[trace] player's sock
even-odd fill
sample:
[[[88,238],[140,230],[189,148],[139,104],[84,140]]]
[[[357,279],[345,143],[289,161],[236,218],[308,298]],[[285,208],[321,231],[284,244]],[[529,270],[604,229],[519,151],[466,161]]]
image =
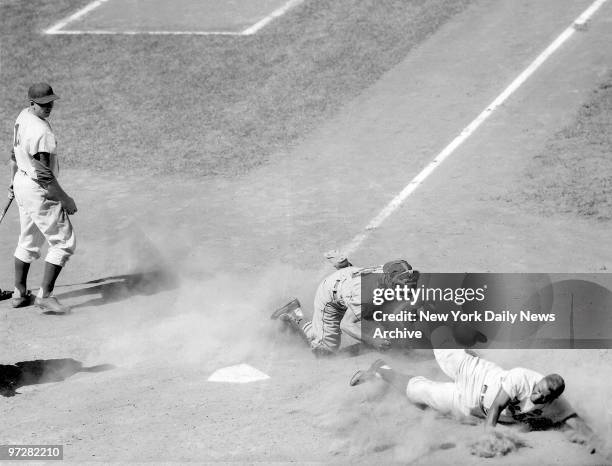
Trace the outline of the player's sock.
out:
[[[394,371],[390,366],[386,365],[385,365],[376,368],[375,373],[388,383],[393,384],[397,376],[396,371]]]
[[[385,364],[386,365],[380,366],[376,369],[376,374],[379,376],[393,387],[402,393],[405,393],[408,382],[412,377],[411,375],[403,374],[396,371],[389,366]]]
[[[27,279],[30,266],[30,263],[23,262],[19,259],[15,258],[14,260],[15,274],[15,280],[14,284],[15,290],[19,292],[21,296],[24,296],[27,291]]]
[[[43,278],[41,287],[42,293],[42,297],[47,297],[51,295],[54,288],[55,282],[61,271],[63,267],[45,261],[45,266]]]

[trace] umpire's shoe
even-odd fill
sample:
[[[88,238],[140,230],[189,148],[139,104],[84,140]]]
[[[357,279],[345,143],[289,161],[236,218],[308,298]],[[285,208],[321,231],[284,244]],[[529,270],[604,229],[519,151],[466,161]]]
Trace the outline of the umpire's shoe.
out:
[[[36,297],[34,303],[44,314],[53,315],[63,315],[70,314],[71,310],[70,307],[63,305],[59,301],[55,296],[52,295],[47,297]]]
[[[349,386],[355,386],[365,382],[374,378],[378,376],[378,370],[382,367],[387,365],[385,361],[381,359],[377,359],[379,360],[374,361],[370,367],[366,370],[358,370],[351,378],[349,382]]]
[[[299,321],[303,318],[303,314],[301,310],[301,305],[298,299],[294,297],[294,299],[282,307],[278,309],[271,315],[270,319],[279,319],[284,321],[293,320]]]

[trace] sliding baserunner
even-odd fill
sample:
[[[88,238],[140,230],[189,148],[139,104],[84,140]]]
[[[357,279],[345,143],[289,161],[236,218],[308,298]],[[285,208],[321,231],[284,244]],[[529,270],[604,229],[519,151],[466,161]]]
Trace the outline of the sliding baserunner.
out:
[[[538,427],[557,425],[569,430],[573,441],[587,444],[592,454],[602,442],[562,395],[565,387],[564,379],[558,374],[543,375],[535,371],[521,367],[505,370],[494,363],[477,356],[472,351],[463,349],[434,349],[434,355],[439,366],[452,382],[435,382],[424,377],[404,374],[393,369],[384,361],[380,359],[374,362],[369,369],[357,371],[349,382],[352,387],[374,378],[381,378],[406,395],[411,402],[419,406],[432,408],[441,413],[460,418],[470,416],[484,418],[486,429],[493,429],[498,422],[507,423],[523,422]],[[432,341],[437,347],[460,346],[448,344],[453,340],[453,332],[447,327],[441,327],[432,333]]]

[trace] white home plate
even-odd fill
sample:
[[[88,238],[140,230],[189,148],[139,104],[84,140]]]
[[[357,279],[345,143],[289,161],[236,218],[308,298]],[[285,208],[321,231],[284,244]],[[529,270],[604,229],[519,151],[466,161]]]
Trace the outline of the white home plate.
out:
[[[267,379],[271,378],[268,375],[247,364],[240,364],[219,369],[212,374],[208,379],[208,381],[215,382],[240,383],[248,383]]]

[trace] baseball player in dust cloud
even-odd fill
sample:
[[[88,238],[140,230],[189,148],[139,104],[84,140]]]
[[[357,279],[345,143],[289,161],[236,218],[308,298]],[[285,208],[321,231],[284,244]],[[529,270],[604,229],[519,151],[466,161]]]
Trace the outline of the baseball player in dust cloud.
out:
[[[337,270],[322,281],[315,294],[313,315],[311,321],[305,321],[299,300],[295,299],[272,314],[271,318],[283,321],[306,341],[316,356],[331,355],[337,351],[341,342],[341,333],[344,332],[353,338],[379,350],[390,349],[390,342],[385,339],[377,338],[361,333],[362,308],[361,289],[362,275],[376,273],[380,275],[382,281],[381,286],[415,285],[419,274],[404,260],[397,260],[389,262],[380,267],[361,268],[352,266],[346,257],[338,254],[328,253],[327,257],[333,263]]]
[[[12,302],[13,307],[22,307],[31,303],[32,297],[27,288],[27,278],[31,262],[40,257],[40,248],[46,240],[49,244],[41,287],[33,303],[46,313],[65,314],[69,312],[69,308],[61,304],[53,294],[55,282],[64,265],[75,250],[76,242],[72,226],[68,216],[77,212],[75,201],[62,188],[57,179],[59,168],[56,152],[56,139],[48,120],[55,100],[59,98],[48,83],[38,83],[31,86],[28,91],[29,106],[20,112],[15,123],[13,146],[10,165],[12,185],[9,189],[9,198],[14,196],[19,208],[21,232],[15,252],[15,286]]]
[[[470,350],[456,349],[459,345],[455,340],[452,329],[442,325],[432,332],[431,338],[434,345],[434,354],[439,367],[453,382],[436,382],[421,376],[414,376],[400,373],[394,370],[381,359],[374,362],[368,370],[355,372],[348,384],[354,386],[376,377],[381,378],[405,394],[410,401],[418,406],[432,408],[441,413],[462,418],[469,416],[484,418],[486,431],[493,430],[498,422],[507,423],[521,422],[537,427],[561,426],[568,430],[570,439],[577,443],[586,443],[592,454],[602,443],[582,418],[578,416],[566,399],[560,396],[566,387],[563,378],[557,374],[543,375],[535,371],[519,367],[508,370],[477,356]]]

